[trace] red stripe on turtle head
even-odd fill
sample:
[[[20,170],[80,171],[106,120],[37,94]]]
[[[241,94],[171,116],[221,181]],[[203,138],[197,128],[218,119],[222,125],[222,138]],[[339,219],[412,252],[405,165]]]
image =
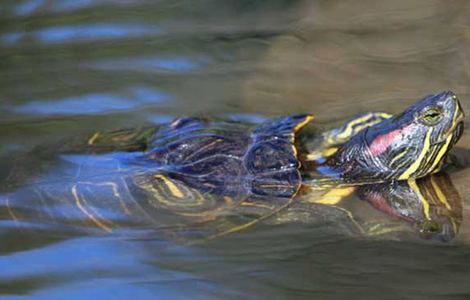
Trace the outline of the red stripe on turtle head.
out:
[[[385,134],[377,136],[372,142],[370,145],[370,150],[371,152],[374,156],[379,155],[386,151],[393,143],[397,141],[400,136],[407,131],[408,127],[403,128],[397,129]]]

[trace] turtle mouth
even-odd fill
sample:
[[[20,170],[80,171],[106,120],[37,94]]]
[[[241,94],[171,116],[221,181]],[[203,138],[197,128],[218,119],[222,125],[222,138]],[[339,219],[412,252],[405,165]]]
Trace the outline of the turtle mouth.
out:
[[[452,135],[452,145],[456,143],[461,137],[463,135],[464,127],[464,123],[463,121],[459,121],[459,122],[448,130],[447,132],[441,139],[434,143],[431,144],[434,145],[440,145],[445,144],[450,135],[451,137]]]
[[[464,130],[464,122],[462,121],[460,121],[456,126],[452,132],[452,144],[454,144],[462,137]]]

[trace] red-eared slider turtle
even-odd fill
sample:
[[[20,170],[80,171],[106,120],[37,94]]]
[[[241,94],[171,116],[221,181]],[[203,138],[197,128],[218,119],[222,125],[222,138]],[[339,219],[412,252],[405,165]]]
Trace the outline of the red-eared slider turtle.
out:
[[[88,226],[109,232],[136,225],[140,228],[161,228],[167,224],[166,232],[189,239],[196,238],[210,239],[246,228],[262,220],[299,220],[306,216],[347,220],[361,231],[370,231],[357,222],[349,210],[338,206],[338,201],[356,190],[378,208],[396,217],[401,216],[424,232],[433,231],[425,228],[438,228],[435,233],[442,236],[449,228],[442,223],[453,223],[453,233],[457,231],[459,220],[458,205],[436,201],[433,207],[438,207],[436,214],[429,203],[446,198],[446,189],[424,194],[418,190],[421,184],[424,190],[430,191],[429,185],[414,180],[440,171],[447,153],[462,135],[464,114],[457,98],[451,91],[424,98],[397,115],[382,113],[367,113],[359,115],[336,126],[325,126],[312,121],[314,116],[306,114],[277,118],[259,124],[233,121],[199,118],[179,118],[166,125],[92,134],[86,141],[78,143],[65,143],[57,149],[57,159],[49,169],[11,193],[2,195],[2,217],[14,220],[32,220],[46,224],[53,222],[73,227]],[[380,188],[383,182],[392,182],[391,188]],[[15,171],[10,178],[19,178],[20,171]],[[432,190],[436,191],[436,184],[433,180]]]

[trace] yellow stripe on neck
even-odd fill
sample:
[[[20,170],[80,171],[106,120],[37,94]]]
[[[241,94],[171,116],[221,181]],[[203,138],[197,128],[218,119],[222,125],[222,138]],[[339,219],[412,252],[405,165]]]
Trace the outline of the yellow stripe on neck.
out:
[[[406,170],[405,170],[399,178],[399,180],[405,180],[409,178],[411,174],[415,173],[418,169],[422,161],[425,159],[426,155],[430,148],[430,142],[431,134],[432,130],[428,130],[427,134],[426,134],[423,146],[423,148],[416,161]]]
[[[447,138],[444,145],[442,147],[436,157],[430,169],[429,170],[431,171],[435,171],[434,170],[442,159],[449,147],[450,143],[452,139],[452,134],[450,134]]]
[[[391,161],[389,165],[392,166],[393,166],[394,163],[402,158],[408,153],[407,149],[403,151],[396,155]]]

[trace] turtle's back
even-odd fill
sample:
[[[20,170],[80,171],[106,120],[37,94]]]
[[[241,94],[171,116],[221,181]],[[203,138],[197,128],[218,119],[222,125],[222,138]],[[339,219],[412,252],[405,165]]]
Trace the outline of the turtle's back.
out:
[[[292,146],[296,131],[311,118],[307,114],[289,117],[281,118],[257,125],[223,121],[212,121],[204,119],[188,118],[178,119],[157,131],[151,142],[153,150],[145,157],[159,165],[161,175],[177,180],[201,191],[227,195],[236,195],[241,193],[245,195],[256,195],[282,197],[292,197],[298,189],[301,181],[296,149]]]
[[[90,151],[80,154],[60,154],[53,167],[26,186],[0,199],[6,212],[21,221],[31,220],[40,222],[66,224],[74,226],[96,227],[109,231],[134,224],[139,227],[174,224],[176,220],[185,224],[192,224],[201,220],[217,220],[216,224],[204,228],[202,235],[213,234],[230,231],[260,218],[259,214],[247,218],[239,215],[239,208],[262,206],[264,215],[274,212],[288,203],[299,189],[301,181],[296,153],[292,143],[296,132],[311,117],[303,115],[276,119],[262,124],[253,124],[193,118],[178,119],[153,131],[148,146],[153,150],[144,152],[117,152],[103,153]]]

